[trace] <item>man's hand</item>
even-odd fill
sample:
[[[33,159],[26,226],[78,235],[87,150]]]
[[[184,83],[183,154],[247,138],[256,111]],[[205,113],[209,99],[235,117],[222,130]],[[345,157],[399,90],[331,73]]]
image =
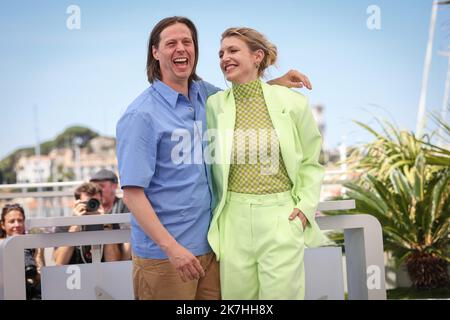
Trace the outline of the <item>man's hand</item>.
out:
[[[186,282],[190,280],[196,280],[205,275],[204,270],[199,261],[194,255],[185,248],[177,243],[175,243],[170,247],[166,250],[169,260],[178,272],[183,282]]]
[[[289,220],[293,220],[298,217],[301,221],[303,226],[303,230],[305,229],[308,222],[307,218],[306,217],[303,213],[303,212],[298,209],[299,208],[294,208],[294,209],[290,216],[289,215]]]
[[[80,200],[76,200],[75,203],[73,211],[75,217],[76,216],[80,216],[92,214],[99,214],[101,215],[106,213],[101,205],[100,206],[95,212],[88,212],[86,203]]]
[[[75,202],[75,206],[74,207],[73,212],[75,216],[82,216],[86,214],[87,213],[86,204],[84,203],[80,200],[76,200]]]
[[[286,74],[279,78],[274,79],[268,82],[270,84],[274,84],[290,88],[301,88],[305,87],[310,90],[312,90],[312,87],[308,77],[305,75],[301,73],[296,70],[291,70],[286,73]]]

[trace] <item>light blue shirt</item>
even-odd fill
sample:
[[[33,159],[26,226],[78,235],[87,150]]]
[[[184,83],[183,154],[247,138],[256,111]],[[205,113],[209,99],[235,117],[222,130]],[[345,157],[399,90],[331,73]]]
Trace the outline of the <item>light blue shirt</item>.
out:
[[[117,151],[121,187],[133,186],[142,187],[162,224],[177,241],[196,256],[211,252],[207,239],[207,234],[211,218],[212,194],[209,167],[204,163],[203,151],[207,143],[202,139],[206,126],[205,104],[207,97],[221,90],[203,81],[192,81],[189,90],[189,99],[160,81],[156,81],[134,100],[120,119],[116,127]],[[142,258],[167,259],[166,255],[159,247],[140,227],[133,216],[131,222],[131,241],[134,254]]]

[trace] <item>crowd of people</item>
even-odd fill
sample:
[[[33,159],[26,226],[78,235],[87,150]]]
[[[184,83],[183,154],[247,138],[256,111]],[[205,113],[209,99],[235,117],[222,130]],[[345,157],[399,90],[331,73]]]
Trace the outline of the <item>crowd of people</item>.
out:
[[[118,185],[118,179],[116,174],[109,170],[103,169],[93,175],[89,182],[84,183],[77,187],[74,192],[74,196],[75,200],[72,212],[74,216],[79,216],[97,214],[107,214],[128,213],[129,211],[121,198],[117,197],[116,192]],[[44,248],[38,248],[36,249],[26,249],[24,253],[25,263],[26,293],[27,299],[41,299],[40,278],[41,267],[45,265]],[[26,216],[24,208],[18,203],[6,204],[2,209],[1,218],[0,241],[9,237],[26,234],[25,225],[25,220]],[[92,262],[91,246],[62,247],[54,248],[52,256],[55,265],[79,264]],[[102,256],[101,261],[106,262],[127,260],[131,260],[131,248],[129,243],[120,243],[116,244],[111,244],[101,245]],[[54,232],[70,232],[89,231],[91,226],[76,226],[57,227]],[[115,230],[123,228],[129,228],[128,224],[114,224],[110,225],[94,225],[95,228],[90,230]]]

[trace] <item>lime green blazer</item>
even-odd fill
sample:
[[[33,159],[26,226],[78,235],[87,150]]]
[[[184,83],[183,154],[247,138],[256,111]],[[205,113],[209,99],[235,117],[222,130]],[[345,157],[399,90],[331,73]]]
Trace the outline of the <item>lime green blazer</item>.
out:
[[[304,232],[306,246],[311,247],[319,246],[328,242],[327,238],[323,235],[315,221],[315,213],[319,200],[324,171],[323,167],[318,161],[321,148],[322,138],[305,96],[297,92],[287,88],[262,82],[263,93],[270,117],[279,140],[282,157],[293,186],[291,193],[296,204],[295,207],[301,210],[307,218],[309,223]],[[206,105],[208,136],[212,158],[211,168],[215,207],[208,235],[208,242],[218,258],[219,256],[219,226],[218,221],[225,204],[228,187],[228,180],[232,150],[233,134],[235,123],[235,101],[232,90],[230,89],[214,94],[208,98]]]

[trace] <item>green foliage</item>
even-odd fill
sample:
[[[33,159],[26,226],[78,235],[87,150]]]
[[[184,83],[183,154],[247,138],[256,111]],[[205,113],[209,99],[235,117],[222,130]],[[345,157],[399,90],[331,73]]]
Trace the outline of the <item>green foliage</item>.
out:
[[[347,196],[356,200],[356,208],[352,213],[372,214],[379,220],[383,227],[384,243],[386,249],[392,251],[397,258],[406,259],[414,252],[431,253],[449,261],[447,249],[449,242],[448,236],[450,212],[450,169],[446,168],[439,171],[427,172],[424,157],[419,155],[415,164],[406,174],[399,169],[392,170],[387,183],[383,183],[380,179],[370,174],[363,176],[362,181],[346,183],[344,186],[348,189]]]
[[[78,126],[74,126],[68,128],[62,133],[57,136],[54,140],[48,141],[41,144],[41,154],[47,155],[51,150],[61,148],[72,147],[77,140],[81,148],[87,147],[86,146],[90,140],[98,136],[97,133],[87,128]]]
[[[16,183],[16,174],[14,170],[14,166],[15,164],[21,156],[29,156],[35,153],[33,148],[22,148],[17,150],[13,153],[8,156],[1,161],[0,162],[0,183],[5,184]]]
[[[60,148],[69,147],[73,145],[74,141],[76,138],[80,139],[80,147],[85,148],[88,142],[99,135],[97,133],[87,128],[78,126],[74,126],[65,130],[62,134],[58,135],[54,141],[55,146],[53,147]]]
[[[402,261],[406,262],[411,280],[417,288],[433,288],[450,284],[446,264],[450,262],[449,255],[450,181],[450,152],[431,143],[429,137],[425,136],[421,139],[417,139],[412,132],[401,131],[388,123],[382,124],[382,134],[362,123],[356,122],[375,136],[375,140],[366,144],[360,149],[355,149],[349,158],[350,169],[364,173],[357,179],[344,184],[348,198],[355,199],[356,209],[345,212],[325,212],[329,214],[371,214],[379,220],[382,226],[385,249],[392,252],[398,263]],[[444,132],[448,133],[448,125],[442,121]]]
[[[86,147],[90,140],[98,136],[99,134],[87,128],[79,126],[73,126],[68,128],[62,133],[57,136],[54,140],[46,141],[40,145],[41,153],[43,155],[48,155],[52,149],[69,147],[73,146],[76,139],[82,149]],[[18,160],[22,156],[30,156],[35,154],[34,146],[17,150],[5,158],[0,163],[0,183],[4,184],[7,183],[16,183],[16,175],[14,167]]]
[[[403,171],[407,170],[414,165],[420,153],[422,154],[427,164],[431,166],[427,169],[438,170],[442,167],[450,166],[450,151],[439,147],[431,143],[429,137],[425,136],[421,139],[417,139],[413,133],[396,129],[393,125],[387,122],[383,123],[379,122],[382,128],[382,133],[376,131],[369,126],[357,121],[354,122],[359,125],[374,135],[376,139],[359,149],[354,149],[349,157],[348,162],[353,169],[364,171],[377,177],[383,181],[388,180],[389,176],[393,170],[399,169]]]
[[[450,288],[445,288],[430,290],[417,290],[413,288],[397,288],[395,289],[387,290],[387,299],[392,300],[415,299],[450,299]]]

